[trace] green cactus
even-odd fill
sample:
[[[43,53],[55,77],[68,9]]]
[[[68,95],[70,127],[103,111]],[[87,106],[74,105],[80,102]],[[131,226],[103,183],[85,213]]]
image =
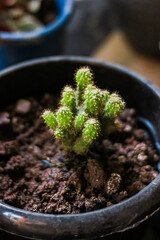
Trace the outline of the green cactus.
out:
[[[120,113],[121,113],[125,106],[124,100],[123,102],[121,98],[118,94],[114,93],[112,94],[111,94],[107,102],[106,103],[104,111],[104,115],[108,118],[113,119],[117,118]]]
[[[125,106],[125,103],[117,93],[110,94],[108,90],[102,90],[96,87],[93,82],[93,76],[90,69],[87,67],[82,67],[77,71],[76,75],[77,87],[75,91],[71,86],[66,86],[62,92],[62,96],[60,104],[60,108],[54,113],[48,110],[44,111],[42,115],[44,119],[46,124],[50,127],[54,134],[55,138],[61,141],[65,151],[72,151],[76,153],[81,155],[86,154],[93,143],[97,140],[98,136],[102,133],[101,135],[108,134],[116,130],[117,126],[117,122],[116,121],[118,116],[123,110]]]
[[[66,107],[60,107],[56,113],[57,119],[58,124],[60,128],[65,129],[69,131],[70,128],[72,123],[73,117],[73,115],[70,109]]]
[[[105,90],[102,90],[103,100],[105,104],[108,100],[110,95],[109,91]]]
[[[87,113],[91,116],[98,117],[102,112],[104,107],[105,101],[104,102],[104,97],[101,90],[95,87],[96,86],[89,85],[86,89],[84,95],[84,108]]]
[[[57,125],[57,120],[55,116],[51,111],[47,110],[45,110],[42,115],[43,119],[44,119],[46,124],[54,131],[56,129]]]
[[[80,113],[76,116],[74,124],[75,127],[77,132],[81,131],[83,129],[84,125],[88,118],[87,112],[86,114],[83,110],[82,112],[78,112]]]
[[[64,129],[58,128],[57,128],[54,133],[55,137],[58,139],[62,140],[62,142],[65,138],[67,134],[66,133]]]
[[[88,151],[89,148],[96,139],[98,137],[100,130],[100,126],[99,121],[93,118],[89,118],[85,123],[84,128],[82,132],[82,134],[76,141],[73,147],[73,151],[77,153],[78,154],[83,154]]]
[[[89,84],[92,84],[93,76],[91,70],[87,67],[83,67],[79,69],[76,73],[76,77],[77,89],[76,94],[77,92],[77,105],[80,106],[83,101],[83,97],[85,89]]]
[[[74,114],[76,110],[76,98],[74,90],[70,87],[68,86],[66,86],[63,91],[62,94],[61,105],[64,106],[68,107]]]

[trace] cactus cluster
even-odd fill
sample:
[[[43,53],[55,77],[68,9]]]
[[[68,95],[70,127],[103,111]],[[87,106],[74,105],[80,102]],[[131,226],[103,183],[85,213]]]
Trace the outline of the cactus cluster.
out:
[[[118,116],[123,110],[125,106],[125,103],[117,93],[110,94],[109,91],[100,89],[95,86],[93,80],[93,75],[91,71],[88,67],[81,67],[76,73],[76,89],[74,89],[70,86],[67,86],[63,89],[59,109],[54,113],[49,110],[45,110],[42,115],[42,116],[46,123],[52,131],[55,137],[61,141],[65,151],[72,151],[76,153],[81,155],[86,153],[99,135],[110,133],[114,129],[115,125],[115,121]]]

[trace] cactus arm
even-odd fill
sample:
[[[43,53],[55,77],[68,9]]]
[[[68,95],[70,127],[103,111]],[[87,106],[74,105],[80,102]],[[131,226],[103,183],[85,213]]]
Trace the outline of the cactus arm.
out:
[[[77,105],[79,106],[81,105],[83,101],[83,97],[85,89],[89,84],[92,84],[93,74],[92,76],[91,70],[87,67],[83,67],[79,69],[76,74],[77,89],[76,94],[77,92]]]
[[[69,108],[65,107],[60,107],[56,113],[58,125],[61,129],[64,129],[69,131],[72,123],[73,117],[73,115]]]
[[[104,115],[106,118],[113,119],[117,118],[119,114],[123,111],[125,107],[125,103],[118,94],[114,93],[112,94],[111,94],[108,101],[105,106],[104,113]]]
[[[88,120],[87,120],[84,126],[83,133],[82,131],[82,136],[78,138],[73,147],[73,151],[77,154],[85,154],[89,149],[98,136],[100,131],[100,125],[97,119],[92,118]]]
[[[88,115],[83,111],[79,113],[76,117],[74,123],[75,128],[77,132],[81,131],[83,129],[84,125],[88,118]]]
[[[62,94],[61,105],[67,107],[74,113],[76,113],[76,99],[75,92],[71,87],[67,86],[66,86],[63,91]]]
[[[47,125],[53,130],[55,130],[58,124],[55,116],[54,113],[49,110],[45,110],[42,115],[42,117]]]
[[[102,90],[103,100],[105,104],[108,100],[110,96],[110,95],[109,91],[105,90]]]
[[[84,104],[84,108],[85,110],[90,116],[97,117],[101,114],[104,107],[104,97],[100,89],[99,89],[94,86],[89,85],[86,89],[85,91],[84,98],[85,99]]]

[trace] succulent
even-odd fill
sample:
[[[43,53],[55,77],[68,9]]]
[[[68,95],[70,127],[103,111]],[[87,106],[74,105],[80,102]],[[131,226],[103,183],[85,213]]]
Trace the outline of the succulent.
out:
[[[95,86],[93,80],[93,75],[91,71],[88,67],[81,67],[76,73],[76,89],[74,89],[70,86],[66,86],[63,90],[61,96],[60,106],[58,110],[54,113],[49,110],[45,110],[42,116],[45,122],[49,127],[52,131],[55,137],[61,141],[65,151],[72,151],[80,155],[86,154],[91,146],[97,139],[101,135],[106,135],[116,130],[118,125],[116,120],[119,115],[123,110],[125,106],[125,103],[120,96],[116,93],[109,94],[109,91],[100,89]]]
[[[55,1],[51,0],[0,0],[0,24],[1,28],[0,31],[19,32],[26,32],[36,30],[38,30],[48,24],[52,22],[55,18],[57,14],[57,10],[56,8]]]

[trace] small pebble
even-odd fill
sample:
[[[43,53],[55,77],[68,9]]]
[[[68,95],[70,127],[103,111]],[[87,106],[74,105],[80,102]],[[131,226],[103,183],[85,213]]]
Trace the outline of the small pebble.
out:
[[[125,164],[127,160],[126,157],[127,156],[121,155],[118,157],[118,162],[123,163],[121,164]]]
[[[138,159],[140,161],[146,161],[148,158],[148,156],[143,153],[142,153],[138,154],[137,160]]]
[[[3,143],[0,143],[0,155],[5,155],[5,148]]]
[[[122,179],[120,175],[116,173],[112,173],[111,176],[107,182],[105,190],[106,190],[106,194],[109,196],[115,193],[119,190],[120,184],[122,180]]]
[[[125,143],[128,144],[132,144],[134,140],[134,139],[133,135],[132,137],[125,139]]]
[[[143,143],[139,143],[135,148],[135,151],[138,151],[143,152],[141,151],[145,152],[147,149],[147,145],[146,144],[142,142]]]
[[[129,195],[134,195],[135,194],[144,188],[145,186],[143,183],[137,180],[138,181],[133,182],[132,184],[127,187],[127,192],[128,190]]]
[[[152,166],[148,165],[144,166],[141,168],[141,170],[139,176],[140,181],[145,184],[149,184],[153,179],[157,177],[158,173],[158,172],[154,170]]]
[[[31,102],[27,100],[23,99],[20,99],[17,103],[16,108],[16,112],[22,114],[27,114],[31,109]]]
[[[13,141],[8,141],[4,143],[5,150],[5,154],[7,155],[18,154],[19,150],[19,145],[17,140],[11,140]]]
[[[132,131],[132,126],[128,124],[127,123],[124,129],[123,128],[124,132],[128,133],[131,133]]]
[[[1,143],[0,144],[0,155],[11,155],[18,154],[19,150],[19,145],[17,140],[11,140],[13,141],[8,141]]]
[[[128,195],[127,191],[121,191],[118,195],[116,201],[119,202],[127,198],[128,196]]]
[[[66,161],[65,160],[63,156],[58,156],[58,161],[62,162]]]
[[[145,135],[143,130],[139,129],[135,129],[137,130],[134,130],[134,134],[136,138],[136,139],[140,140],[144,139]]]
[[[9,116],[10,118],[9,113],[5,112],[3,113],[1,113],[0,116],[0,125],[6,125],[10,123],[10,121]]]

